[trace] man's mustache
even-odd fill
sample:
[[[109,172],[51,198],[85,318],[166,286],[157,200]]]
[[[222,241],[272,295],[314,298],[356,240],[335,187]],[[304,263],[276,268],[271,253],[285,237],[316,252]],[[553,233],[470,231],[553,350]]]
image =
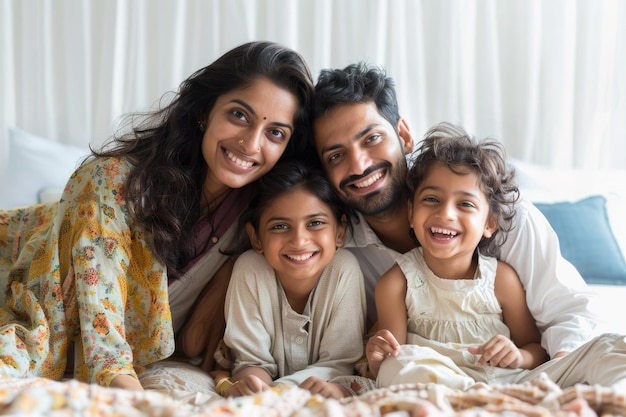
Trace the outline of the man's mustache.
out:
[[[356,182],[361,179],[366,177],[375,171],[380,169],[387,168],[391,168],[391,163],[387,162],[388,161],[383,161],[366,169],[363,174],[357,175],[352,175],[346,178],[340,182],[339,187],[341,189],[345,188],[349,183]]]

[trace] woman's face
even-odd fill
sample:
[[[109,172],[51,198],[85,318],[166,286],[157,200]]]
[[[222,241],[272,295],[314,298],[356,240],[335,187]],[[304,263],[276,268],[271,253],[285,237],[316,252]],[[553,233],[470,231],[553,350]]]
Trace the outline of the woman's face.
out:
[[[202,152],[208,167],[208,171],[204,186],[208,197],[217,195],[226,188],[240,188],[256,180],[269,171],[276,163],[284,151],[293,133],[295,114],[299,105],[297,97],[286,89],[279,87],[268,79],[260,77],[244,88],[233,90],[219,97],[208,116],[202,144]]]

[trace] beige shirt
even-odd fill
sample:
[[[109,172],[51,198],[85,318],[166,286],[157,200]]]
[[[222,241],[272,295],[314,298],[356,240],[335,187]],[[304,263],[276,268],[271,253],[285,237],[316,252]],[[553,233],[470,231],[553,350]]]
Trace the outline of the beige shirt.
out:
[[[248,366],[263,367],[277,383],[288,383],[297,385],[310,376],[317,376],[326,380],[354,373],[354,364],[363,356],[364,334],[365,300],[363,276],[353,255],[344,250],[339,250],[332,261],[325,269],[311,294],[305,311],[301,314],[294,311],[289,304],[274,271],[262,255],[249,251],[240,256],[235,264],[226,299],[225,314],[227,325],[224,340],[233,353],[234,361],[233,374]]]

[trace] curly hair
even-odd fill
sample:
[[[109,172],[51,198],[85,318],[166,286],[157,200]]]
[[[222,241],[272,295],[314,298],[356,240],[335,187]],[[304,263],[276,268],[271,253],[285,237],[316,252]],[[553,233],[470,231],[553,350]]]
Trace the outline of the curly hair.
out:
[[[483,238],[478,246],[482,254],[499,257],[500,248],[506,240],[508,232],[513,228],[512,221],[516,212],[516,206],[520,196],[519,190],[516,183],[514,169],[506,163],[506,154],[504,146],[498,141],[490,139],[478,140],[468,135],[461,127],[448,123],[440,123],[429,130],[411,157],[409,170],[406,181],[407,196],[412,200],[419,185],[424,179],[432,165],[436,163],[443,163],[454,172],[456,167],[468,167],[478,175],[481,190],[485,195],[489,204],[490,215],[494,215],[498,222],[498,228],[490,238]],[[412,233],[414,240],[419,244]]]
[[[132,221],[152,234],[155,255],[166,265],[171,276],[180,271],[196,254],[194,227],[201,218],[207,214],[202,207],[202,188],[208,168],[201,150],[203,133],[198,122],[204,122],[219,97],[233,90],[246,87],[260,77],[264,77],[295,95],[299,103],[295,118],[294,133],[281,159],[289,159],[306,151],[311,140],[310,115],[314,90],[312,77],[307,64],[297,52],[273,42],[250,42],[230,50],[209,65],[197,71],[183,81],[169,104],[153,112],[128,114],[124,119],[123,127],[130,126],[124,133],[117,135],[98,152],[94,151],[94,156],[126,158],[133,165],[125,184],[125,195]]]

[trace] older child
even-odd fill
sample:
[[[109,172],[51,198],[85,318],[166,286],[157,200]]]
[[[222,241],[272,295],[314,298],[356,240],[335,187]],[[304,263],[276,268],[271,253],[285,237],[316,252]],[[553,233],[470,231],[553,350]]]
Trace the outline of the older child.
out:
[[[513,267],[495,259],[510,227],[519,193],[513,179],[513,172],[507,168],[503,146],[494,141],[475,141],[462,130],[449,124],[441,124],[430,130],[423,141],[407,177],[409,220],[418,247],[399,258],[396,263],[381,279],[376,288],[376,303],[381,330],[368,341],[366,352],[370,369],[382,386],[405,382],[437,382],[464,389],[477,382],[496,383],[519,382],[531,379],[544,372],[562,387],[583,382],[606,385],[623,384],[626,379],[626,344],[622,335],[602,335],[566,356],[546,363],[547,355],[540,345],[540,334],[527,307],[524,290]]]
[[[363,277],[356,259],[349,252],[337,249],[343,245],[348,221],[346,211],[322,172],[307,164],[294,162],[275,166],[274,170],[261,179],[257,195],[243,217],[253,250],[246,251],[236,260],[227,294],[225,313],[227,324],[224,339],[232,354],[234,363],[232,379],[218,379],[216,386],[218,393],[228,396],[237,396],[255,393],[281,383],[296,385],[327,397],[337,398],[348,395],[349,391],[333,382],[333,378],[353,374],[355,364],[363,354],[365,299]]]

